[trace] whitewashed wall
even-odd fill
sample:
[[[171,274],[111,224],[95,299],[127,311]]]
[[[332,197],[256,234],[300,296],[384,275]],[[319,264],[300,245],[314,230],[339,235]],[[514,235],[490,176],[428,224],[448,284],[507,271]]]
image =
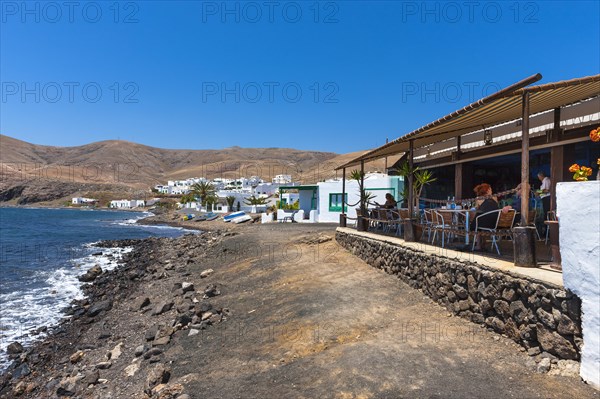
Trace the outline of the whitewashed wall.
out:
[[[600,389],[600,181],[591,181],[587,182],[578,182],[558,183],[556,187],[557,205],[557,214],[559,219],[560,239],[560,246],[562,261],[564,286],[581,298],[582,302],[582,329],[584,345],[582,350],[580,376],[587,382]]]
[[[341,212],[333,212],[329,211],[329,193],[342,193],[342,181],[341,180],[321,182],[318,183],[318,222],[339,222],[339,216]],[[373,201],[382,204],[386,202],[385,195],[390,191],[378,190],[369,191],[369,188],[382,188],[395,187],[391,177],[385,174],[371,174],[366,176],[365,181],[365,189],[375,195]],[[346,180],[346,192],[348,196],[348,204],[356,204],[360,199],[358,184],[355,180]],[[358,205],[348,207],[346,212],[348,217],[352,218],[356,217],[356,209]]]

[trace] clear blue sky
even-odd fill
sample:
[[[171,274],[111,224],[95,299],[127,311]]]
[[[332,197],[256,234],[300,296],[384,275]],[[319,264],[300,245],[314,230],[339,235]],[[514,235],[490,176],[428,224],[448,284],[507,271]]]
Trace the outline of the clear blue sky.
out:
[[[0,132],[33,143],[67,146],[117,138],[165,148],[283,147],[344,153],[372,148],[400,136],[511,83],[538,72],[549,82],[600,73],[600,2],[398,2],[391,1],[261,2],[217,2],[195,1],[172,2],[152,1],[124,2],[80,2],[72,8],[61,2],[1,2],[0,76],[2,84]]]

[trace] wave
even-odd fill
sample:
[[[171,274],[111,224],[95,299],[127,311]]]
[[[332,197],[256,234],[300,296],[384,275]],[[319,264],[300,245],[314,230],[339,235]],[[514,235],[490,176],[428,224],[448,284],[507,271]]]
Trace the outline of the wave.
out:
[[[0,294],[0,302],[2,306],[0,314],[0,370],[11,364],[6,354],[6,348],[10,343],[17,341],[26,346],[46,336],[46,333],[34,334],[37,329],[43,326],[50,327],[56,325],[63,319],[68,317],[63,314],[63,310],[75,299],[84,299],[84,294],[78,277],[92,267],[98,264],[105,271],[112,270],[119,266],[125,254],[132,251],[133,247],[117,248],[100,248],[87,244],[83,246],[87,252],[85,256],[72,260],[68,266],[52,270],[38,270],[30,276],[39,286],[24,292],[15,291],[10,293]],[[98,252],[102,252],[102,256],[93,256]]]

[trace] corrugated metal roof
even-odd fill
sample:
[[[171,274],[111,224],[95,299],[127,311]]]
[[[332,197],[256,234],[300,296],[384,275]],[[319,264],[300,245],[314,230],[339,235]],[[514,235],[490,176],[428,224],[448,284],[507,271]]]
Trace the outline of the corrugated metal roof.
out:
[[[542,75],[538,74],[516,83],[492,95],[482,99],[426,125],[391,142],[368,152],[335,169],[340,169],[358,165],[362,161],[366,162],[388,156],[408,151],[410,140],[413,140],[415,149],[452,139],[469,133],[473,133],[483,129],[520,119],[522,115],[522,97],[524,93],[529,93],[530,99],[530,115],[580,102],[584,100],[600,96],[600,75],[592,76],[535,86],[524,87],[540,79]]]

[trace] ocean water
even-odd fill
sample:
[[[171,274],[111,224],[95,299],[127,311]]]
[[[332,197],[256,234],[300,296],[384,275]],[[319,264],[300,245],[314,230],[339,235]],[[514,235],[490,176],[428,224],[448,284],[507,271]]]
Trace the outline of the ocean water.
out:
[[[52,326],[63,318],[62,310],[74,299],[84,298],[77,277],[98,263],[105,270],[116,267],[124,253],[129,252],[131,248],[110,249],[93,247],[95,242],[110,239],[128,239],[154,237],[176,237],[188,232],[182,229],[165,226],[147,226],[134,224],[136,220],[148,215],[137,212],[123,212],[91,210],[0,208],[0,370],[7,366],[6,346],[12,342],[18,341],[25,345],[45,335],[32,336],[30,332],[44,326]],[[100,251],[103,256],[93,256]]]

